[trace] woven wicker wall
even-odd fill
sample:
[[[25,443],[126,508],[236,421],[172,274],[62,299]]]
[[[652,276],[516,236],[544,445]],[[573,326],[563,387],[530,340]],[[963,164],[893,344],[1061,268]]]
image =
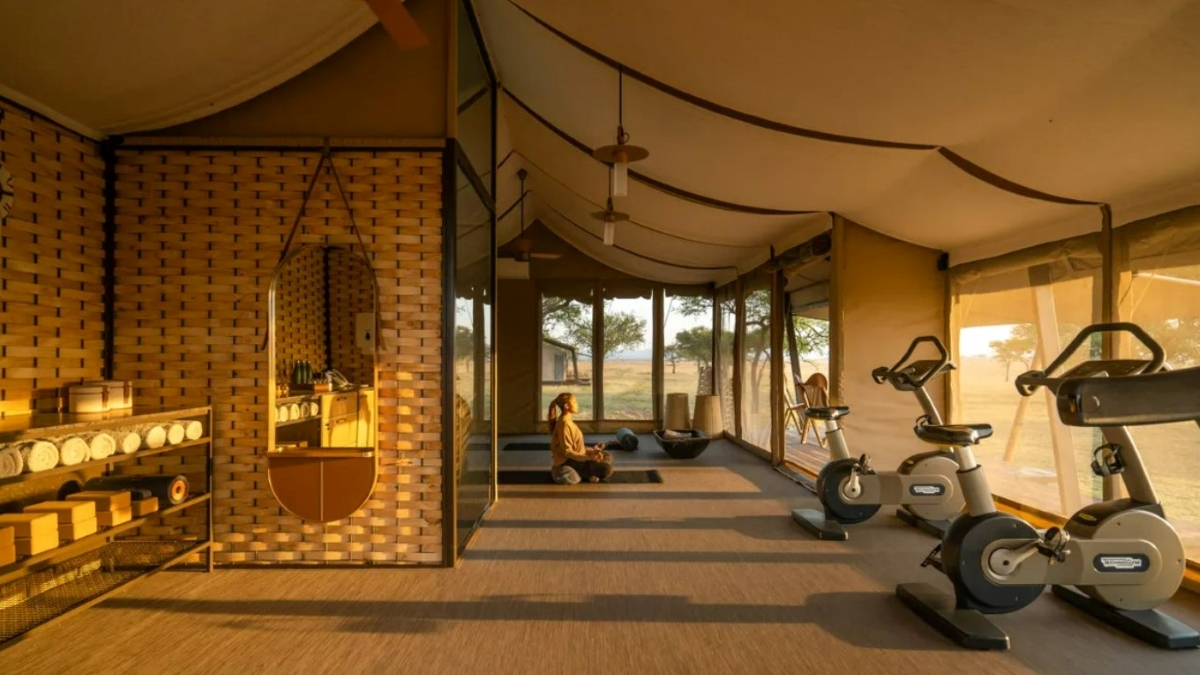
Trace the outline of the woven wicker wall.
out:
[[[304,249],[287,263],[281,272],[276,295],[276,377],[279,382],[290,382],[293,364],[300,360],[307,360],[315,371],[326,369],[328,358],[326,340],[326,277],[324,249],[312,247]]]
[[[0,416],[27,413],[35,399],[51,402],[55,389],[70,382],[101,377],[103,368],[103,165],[98,144],[0,100],[0,160],[13,176],[15,201],[12,213],[0,228],[0,357]]]
[[[372,378],[372,361],[369,354],[364,354],[355,344],[355,315],[359,313],[369,313],[374,311],[372,300],[374,292],[369,274],[360,259],[347,249],[330,249],[328,259],[328,272],[331,280],[337,280],[330,287],[330,307],[329,316],[331,340],[331,364],[353,383],[370,383]]]
[[[392,562],[437,563],[441,561],[441,152],[345,152],[335,157],[380,282],[381,357],[379,365],[379,440],[381,479],[371,500],[351,518],[326,525],[306,523],[283,512],[269,491],[264,460],[268,366],[264,350],[268,282],[319,156],[295,151],[141,151],[131,148],[118,152],[116,377],[135,381],[138,404],[186,405],[211,403],[214,407],[217,562]],[[331,181],[321,178],[296,242],[347,244],[355,241]]]

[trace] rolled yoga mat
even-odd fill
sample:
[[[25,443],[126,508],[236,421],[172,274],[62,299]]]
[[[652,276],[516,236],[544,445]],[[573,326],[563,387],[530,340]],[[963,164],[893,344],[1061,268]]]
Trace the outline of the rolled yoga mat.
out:
[[[0,449],[0,478],[7,478],[17,476],[21,474],[24,468],[24,461],[18,448],[14,446],[7,446]]]
[[[175,445],[183,442],[185,435],[185,428],[181,423],[172,421],[163,425],[166,431],[166,443],[169,445]]]
[[[79,464],[88,460],[90,455],[90,446],[87,440],[76,436],[68,436],[54,439],[55,445],[57,446],[59,455],[59,464],[63,466],[71,466]]]
[[[131,454],[137,451],[141,447],[142,441],[141,435],[135,430],[131,429],[121,429],[114,432],[114,437],[118,451],[122,454]]]
[[[638,436],[628,428],[619,428],[616,432],[617,442],[617,446],[626,451],[636,451],[638,448]],[[613,447],[610,441],[608,448]]]
[[[200,421],[194,420],[181,420],[176,423],[183,425],[185,439],[189,441],[196,440],[202,437],[203,433],[203,425]]]
[[[117,443],[113,436],[104,432],[93,432],[79,435],[88,442],[90,450],[90,458],[94,460],[106,459],[116,453],[117,447]]]
[[[142,440],[141,448],[148,449],[156,449],[161,447],[167,442],[167,431],[162,425],[156,424],[145,424],[133,428],[140,436]]]
[[[44,440],[33,440],[16,444],[22,456],[25,472],[32,473],[51,469],[59,464],[59,455],[58,448],[51,442]]]
[[[160,503],[173,504],[179,504],[186,500],[189,490],[189,481],[185,475],[168,476],[164,475],[114,475],[90,479],[84,485],[84,491],[98,490],[103,491],[128,490],[132,491],[141,490],[148,491],[150,495],[158,498]]]

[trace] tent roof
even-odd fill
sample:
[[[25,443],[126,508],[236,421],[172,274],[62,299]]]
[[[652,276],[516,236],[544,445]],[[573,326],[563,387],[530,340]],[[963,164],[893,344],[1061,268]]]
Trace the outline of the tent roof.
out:
[[[168,2],[140,0],[37,0],[0,0],[0,93],[91,137],[165,127],[197,119],[246,101],[290,79],[336,52],[376,23],[366,3],[319,0],[235,0],[172,0]]]
[[[952,265],[1101,228],[1103,203],[1110,205],[1116,225],[1200,201],[1200,40],[1200,0],[1005,0],[994,2],[875,0],[747,0],[743,2],[642,0],[560,2],[553,0],[472,0],[503,91],[499,97],[497,207],[503,213],[520,195],[515,170],[529,170],[526,221],[538,220],[568,242],[621,271],[673,282],[725,281],[829,227],[834,212],[895,238],[950,252]],[[0,0],[0,93],[91,135],[163,128],[226,109],[272,88],[334,53],[375,23],[365,3],[349,0],[173,0],[167,3],[138,0]],[[625,73],[623,122],[632,142],[651,151],[616,207],[633,218],[617,227],[617,248],[600,244],[601,224],[590,217],[607,198],[607,171],[587,150],[613,142],[617,118],[618,67]],[[521,229],[514,210],[501,222],[500,242]]]

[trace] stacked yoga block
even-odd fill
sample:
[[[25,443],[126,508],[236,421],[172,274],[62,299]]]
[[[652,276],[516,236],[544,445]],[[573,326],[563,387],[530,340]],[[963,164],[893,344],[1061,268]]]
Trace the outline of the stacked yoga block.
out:
[[[0,566],[10,564],[16,560],[15,536],[15,529],[10,526],[0,526]]]
[[[71,501],[92,503],[95,508],[98,525],[102,527],[110,527],[127,522],[133,519],[132,494],[128,491],[85,491],[70,495],[66,498]],[[153,507],[157,508],[157,499]]]
[[[93,502],[64,500],[65,501],[48,501],[28,506],[24,509],[25,513],[44,513],[54,515],[57,519],[57,543],[67,544],[97,532],[97,522],[95,506]]]
[[[7,528],[12,528],[14,535],[15,554],[22,556],[35,555],[57,547],[59,542],[58,519],[54,513],[27,513],[0,515],[0,527]]]

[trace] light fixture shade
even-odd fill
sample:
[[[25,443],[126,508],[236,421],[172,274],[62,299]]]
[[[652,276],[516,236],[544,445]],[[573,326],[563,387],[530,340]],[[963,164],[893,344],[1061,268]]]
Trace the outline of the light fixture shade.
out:
[[[610,174],[610,192],[612,196],[627,196],[628,192],[628,163],[624,162],[618,162],[611,165]]]
[[[605,246],[613,246],[615,237],[615,222],[610,220],[606,220],[604,226],[604,231],[603,242]]]

